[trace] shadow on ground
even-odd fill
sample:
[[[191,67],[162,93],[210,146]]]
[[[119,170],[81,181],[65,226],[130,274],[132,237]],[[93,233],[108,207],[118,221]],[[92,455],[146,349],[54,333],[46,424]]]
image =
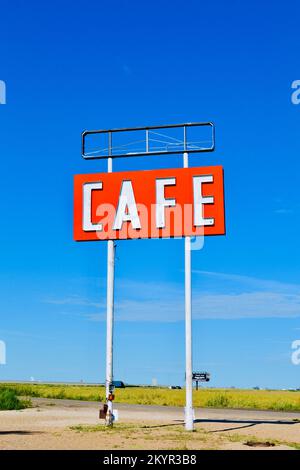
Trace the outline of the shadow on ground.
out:
[[[0,431],[0,436],[5,435],[29,435],[44,434],[44,432],[36,431],[11,430],[9,431]]]
[[[253,420],[223,419],[196,419],[193,423],[214,423],[242,425],[240,426],[236,426],[222,429],[207,431],[210,433],[214,433],[230,431],[242,429],[256,426],[261,424],[286,425],[290,425],[297,424],[297,422],[290,421],[284,420]],[[153,429],[158,428],[171,427],[180,425],[184,425],[184,420],[174,420],[177,422],[170,424],[148,425],[143,426],[143,429]]]
[[[228,428],[221,429],[208,431],[209,433],[213,433],[230,431],[242,429],[256,426],[262,424],[285,425],[290,425],[297,424],[297,422],[290,421],[284,420],[249,420],[227,419],[196,419],[193,423],[210,423],[233,424],[241,424],[241,426],[237,426]]]

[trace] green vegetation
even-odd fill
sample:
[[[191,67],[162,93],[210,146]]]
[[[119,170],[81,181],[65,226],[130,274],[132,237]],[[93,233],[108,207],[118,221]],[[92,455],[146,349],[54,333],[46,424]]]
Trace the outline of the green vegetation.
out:
[[[232,408],[273,410],[280,411],[300,411],[300,392],[284,391],[279,391],[228,389],[212,389],[202,388],[198,391],[194,391],[194,407]],[[103,386],[89,385],[22,384],[2,384],[1,388],[7,388],[15,391],[18,396],[25,397],[39,397],[57,399],[68,399],[92,401],[105,401],[105,390]],[[185,390],[170,390],[166,388],[154,387],[128,387],[124,389],[116,389],[116,403],[122,403],[152,405],[175,406],[184,406],[185,400]]]
[[[31,402],[28,400],[20,400],[17,396],[17,392],[8,388],[2,387],[0,389],[0,410],[18,410],[26,408],[30,406]]]
[[[225,408],[229,407],[230,403],[230,400],[228,396],[224,394],[218,394],[210,398],[206,401],[206,406],[208,407],[221,408]]]

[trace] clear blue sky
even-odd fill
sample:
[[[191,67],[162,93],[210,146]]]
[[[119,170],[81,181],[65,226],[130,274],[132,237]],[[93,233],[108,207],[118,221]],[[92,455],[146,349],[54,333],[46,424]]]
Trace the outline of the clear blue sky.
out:
[[[84,162],[80,156],[80,132],[85,129],[162,124],[189,121],[213,120],[216,125],[217,150],[211,154],[190,157],[190,165],[223,164],[225,172],[227,236],[206,238],[204,249],[193,253],[194,333],[194,369],[211,371],[213,386],[300,387],[300,368],[291,363],[291,342],[300,338],[300,256],[299,243],[300,215],[299,187],[300,155],[300,107],[291,103],[291,82],[300,78],[299,41],[299,6],[295,2],[245,1],[131,2],[55,1],[49,2],[11,2],[2,7],[0,38],[1,58],[0,77],[7,85],[7,105],[0,105],[1,205],[1,254],[0,275],[1,297],[0,338],[7,343],[7,366],[0,366],[0,379],[76,380],[104,381],[105,363],[106,243],[75,243],[72,238],[73,174],[106,170],[105,162]],[[115,378],[129,382],[148,383],[155,377],[161,384],[182,383],[184,378],[184,253],[182,240],[145,240],[118,242],[116,279]],[[182,166],[181,157],[117,160],[115,170]]]

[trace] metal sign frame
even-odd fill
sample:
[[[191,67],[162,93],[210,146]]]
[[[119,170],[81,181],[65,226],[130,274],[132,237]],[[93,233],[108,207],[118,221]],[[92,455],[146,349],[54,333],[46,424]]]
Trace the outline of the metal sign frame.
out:
[[[111,157],[115,158],[143,156],[159,155],[178,154],[188,151],[188,153],[197,153],[214,151],[215,147],[215,125],[211,122],[197,122],[193,123],[187,123],[171,125],[150,126],[144,127],[120,128],[101,130],[84,131],[82,134],[81,151],[83,159],[102,159]],[[175,129],[178,128],[183,128],[183,140],[179,142],[182,147],[180,150],[175,150],[174,147],[168,150],[150,150],[149,141],[150,143],[149,133],[156,130],[171,129]],[[134,132],[136,131],[145,131],[145,138],[143,142],[145,145],[145,151],[137,152],[118,153],[114,154],[113,140],[113,136],[118,133],[130,132]],[[203,148],[199,147],[195,148],[191,148],[192,142],[188,141],[187,128],[208,127],[211,129],[211,145]],[[91,135],[95,135],[97,134],[107,135],[108,139],[108,144],[106,148],[90,153],[86,151],[86,138]],[[106,150],[107,153],[100,155],[101,150]],[[173,146],[177,144],[172,143]]]

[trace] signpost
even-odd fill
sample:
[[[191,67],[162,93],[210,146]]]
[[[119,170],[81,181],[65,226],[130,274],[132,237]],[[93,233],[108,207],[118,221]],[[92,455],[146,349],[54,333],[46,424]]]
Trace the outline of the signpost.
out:
[[[82,156],[87,159],[108,159],[108,173],[103,173],[76,175],[74,179],[74,238],[78,241],[108,241],[107,296],[106,392],[106,404],[101,413],[106,419],[106,424],[112,425],[114,420],[113,403],[114,396],[113,367],[114,270],[115,252],[114,240],[125,239],[185,237],[185,326],[186,348],[186,393],[185,424],[186,430],[193,430],[192,373],[192,300],[191,277],[191,236],[225,235],[223,172],[222,166],[194,167],[190,169],[188,163],[189,153],[214,151],[214,126],[211,122],[174,125],[92,131],[85,131],[82,135]],[[112,159],[116,157],[179,154],[183,154],[183,168],[112,173]]]
[[[193,372],[192,376],[192,380],[196,382],[196,389],[198,392],[198,382],[209,382],[210,380],[210,373],[206,372]]]

